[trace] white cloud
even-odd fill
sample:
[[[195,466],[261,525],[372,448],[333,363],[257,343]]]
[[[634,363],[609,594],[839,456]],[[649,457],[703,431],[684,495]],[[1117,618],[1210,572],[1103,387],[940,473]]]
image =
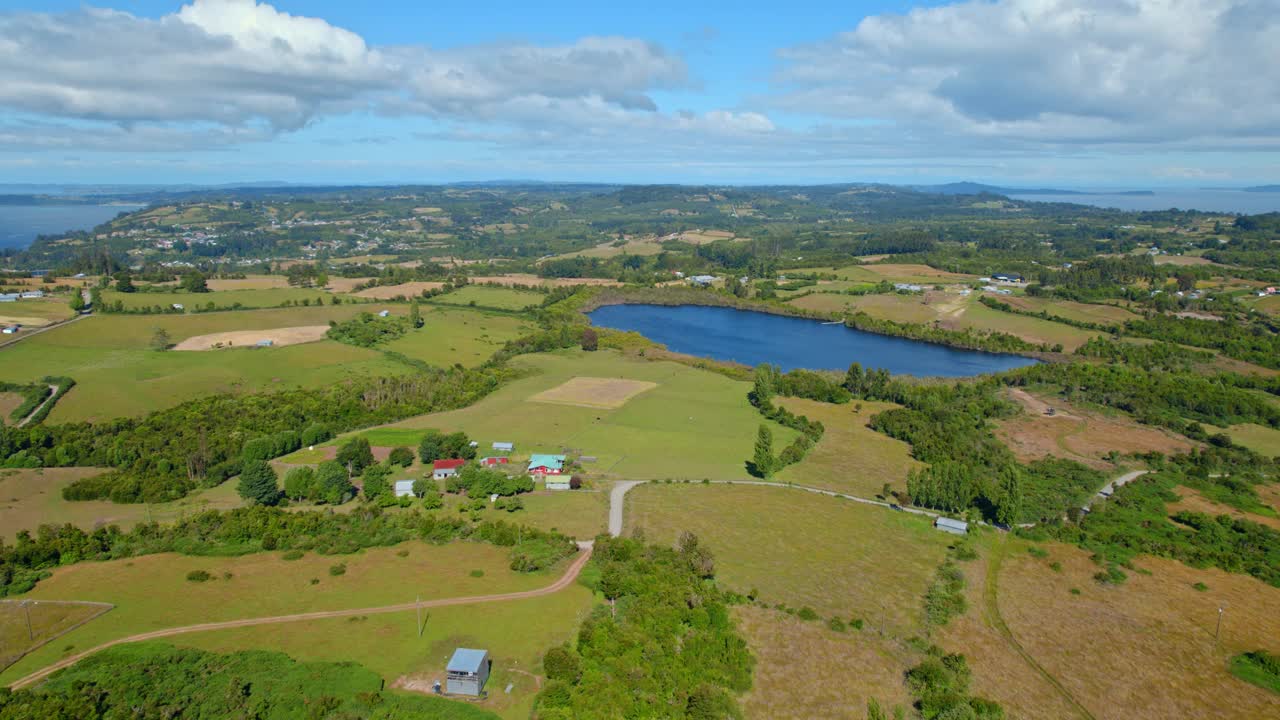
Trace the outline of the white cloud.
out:
[[[1070,144],[1197,142],[1250,138],[1270,142],[1280,136],[1280,83],[1272,69],[1280,65],[1280,1],[1267,0],[1001,0],[994,2],[968,2],[865,18],[852,30],[818,43],[790,48],[780,54],[783,66],[775,79],[780,92],[771,102],[788,109],[842,118],[887,123],[910,135],[953,133],[963,137]]]

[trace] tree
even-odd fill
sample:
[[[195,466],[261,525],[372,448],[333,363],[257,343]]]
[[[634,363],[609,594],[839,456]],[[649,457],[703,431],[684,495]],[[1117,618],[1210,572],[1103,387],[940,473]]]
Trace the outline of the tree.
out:
[[[333,431],[327,426],[320,423],[315,423],[305,428],[301,436],[301,444],[305,446],[312,446],[327,441],[333,437]]]
[[[419,447],[419,457],[423,463],[429,463],[441,459],[473,459],[476,455],[476,448],[471,446],[469,438],[465,433],[460,431],[446,435],[435,430],[431,430],[423,438]]]
[[[338,504],[342,502],[352,494],[352,488],[347,470],[342,464],[334,461],[327,461],[320,464],[316,473],[316,491],[314,499],[331,504]]]
[[[416,299],[411,302],[409,316],[410,322],[413,328],[422,328],[425,323],[421,315],[420,307],[418,302]]]
[[[347,467],[350,474],[355,475],[360,474],[365,468],[375,464],[369,441],[363,437],[358,437],[350,440],[341,446],[338,451],[336,457],[337,462]]]
[[[767,478],[773,474],[775,467],[775,460],[773,454],[773,440],[772,433],[767,425],[761,424],[758,431],[754,454],[750,470],[756,477]]]
[[[312,499],[316,492],[316,474],[312,468],[303,466],[290,469],[284,479],[284,494],[291,500],[299,500]]]
[[[376,464],[367,468],[363,475],[363,492],[366,500],[376,500],[391,491],[389,479],[392,472],[390,465]]]
[[[547,680],[560,680],[573,684],[577,683],[581,675],[581,663],[577,655],[566,645],[552,647],[544,656],[544,669]]]
[[[121,273],[116,276],[116,288],[118,292],[125,293],[131,293],[136,292],[136,287],[133,285],[131,275],[127,273]]]
[[[82,293],[78,290],[74,290],[70,302],[70,308],[77,314],[81,313],[85,307],[85,302]]]
[[[1022,510],[1022,489],[1018,470],[1011,466],[1004,469],[1000,484],[999,503],[996,509],[996,518],[998,522],[1007,525],[1011,525],[1019,520]]]
[[[594,351],[598,350],[598,333],[593,327],[587,327],[583,329],[581,346],[584,351]]]
[[[151,345],[152,349],[159,351],[167,350],[171,345],[171,339],[169,334],[165,328],[155,328],[151,341]]]
[[[264,461],[252,461],[244,465],[240,477],[237,490],[240,496],[250,503],[270,506],[275,504],[279,501],[280,493],[277,483],[277,475],[270,465]]]
[[[185,275],[184,274],[181,284],[182,289],[192,293],[206,293],[210,292],[204,275],[198,271],[194,271]]]
[[[414,457],[413,452],[406,447],[396,447],[390,453],[388,459],[390,463],[404,467],[408,467],[413,463]]]
[[[442,459],[442,445],[443,435],[438,431],[431,430],[426,433],[420,443],[419,448],[419,458],[424,464],[433,462],[438,459]]]

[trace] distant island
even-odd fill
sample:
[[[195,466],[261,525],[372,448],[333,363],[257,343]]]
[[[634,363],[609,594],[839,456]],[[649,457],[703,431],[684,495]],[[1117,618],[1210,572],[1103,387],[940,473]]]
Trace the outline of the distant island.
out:
[[[1271,185],[1266,185],[1244,188],[1244,192],[1267,193],[1273,193],[1280,192],[1280,184],[1275,184]]]
[[[911,186],[916,190],[933,193],[950,195],[990,194],[1005,195],[1077,195],[1081,196],[1100,195],[1153,196],[1155,192],[1148,190],[1118,191],[1086,191],[1044,188],[1014,188],[995,186],[971,182],[956,182],[941,185]]]

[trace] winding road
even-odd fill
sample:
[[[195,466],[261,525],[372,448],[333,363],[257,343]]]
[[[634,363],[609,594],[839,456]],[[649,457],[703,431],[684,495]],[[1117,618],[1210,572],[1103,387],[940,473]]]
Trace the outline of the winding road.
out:
[[[57,671],[70,666],[88,656],[116,645],[151,640],[189,633],[312,620],[402,612],[410,610],[526,599],[549,595],[563,590],[575,581],[592,554],[591,543],[578,543],[582,551],[560,578],[546,587],[525,591],[479,596],[443,598],[431,600],[365,608],[323,611],[205,623],[164,629],[118,638],[66,658],[13,682],[9,687],[15,690],[37,683]]]

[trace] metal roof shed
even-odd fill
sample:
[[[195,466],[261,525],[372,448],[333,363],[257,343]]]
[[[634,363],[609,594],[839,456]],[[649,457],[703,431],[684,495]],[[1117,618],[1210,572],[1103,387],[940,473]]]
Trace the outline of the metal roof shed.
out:
[[[940,530],[954,534],[963,535],[967,534],[968,523],[963,521],[942,517],[935,519],[935,527]]]
[[[487,650],[479,649],[457,648],[447,666],[447,680],[446,693],[453,694],[480,696],[488,678],[491,664]]]

